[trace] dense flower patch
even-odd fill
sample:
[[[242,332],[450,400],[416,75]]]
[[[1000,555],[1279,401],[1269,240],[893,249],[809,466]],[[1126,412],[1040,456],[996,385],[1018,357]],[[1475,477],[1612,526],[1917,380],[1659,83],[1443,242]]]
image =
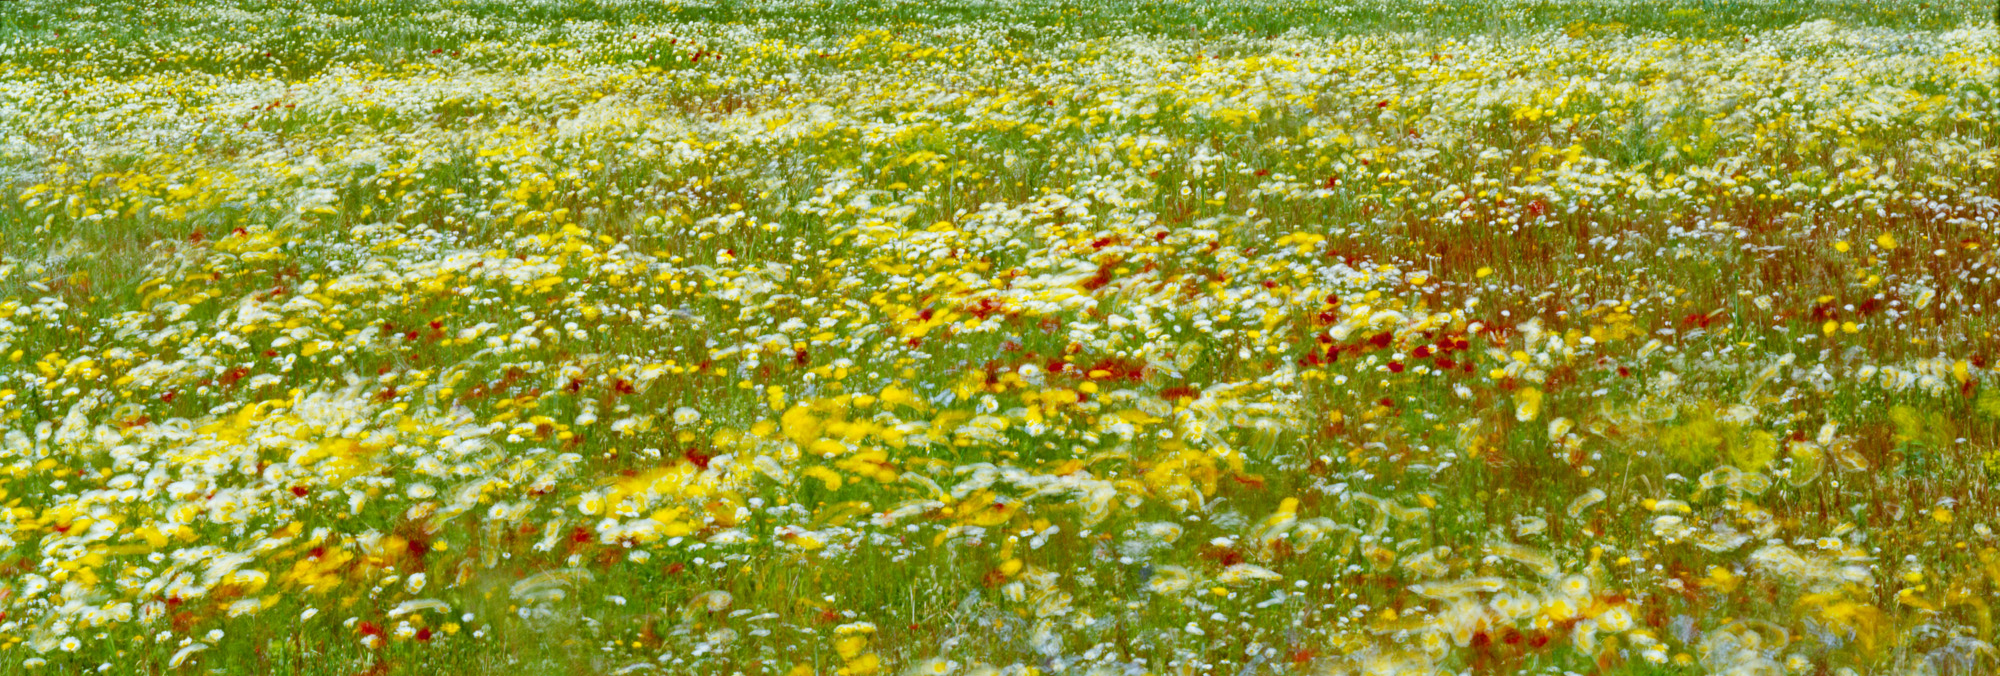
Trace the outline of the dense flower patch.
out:
[[[2000,667],[1992,606],[2000,585],[1999,355],[2000,57],[1984,5],[1762,7],[1384,3],[1318,8],[1248,2],[946,5],[315,2],[12,4],[0,76],[0,665],[53,672],[1010,674],[1983,673]]]

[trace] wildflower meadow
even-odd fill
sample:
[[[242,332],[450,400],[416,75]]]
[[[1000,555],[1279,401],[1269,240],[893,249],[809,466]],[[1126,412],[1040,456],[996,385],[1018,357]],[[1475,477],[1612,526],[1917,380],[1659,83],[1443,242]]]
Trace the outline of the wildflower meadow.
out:
[[[214,0],[22,0],[0,3],[0,674],[1028,676],[1491,675],[1974,675],[2000,673],[2000,338],[2000,38],[1985,0]]]

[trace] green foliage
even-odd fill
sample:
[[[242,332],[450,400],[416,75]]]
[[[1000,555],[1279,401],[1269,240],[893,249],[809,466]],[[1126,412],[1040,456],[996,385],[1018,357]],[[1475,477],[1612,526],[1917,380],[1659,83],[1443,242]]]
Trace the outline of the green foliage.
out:
[[[1943,411],[1935,410],[1924,411],[1909,405],[1898,405],[1891,408],[1888,416],[1895,429],[1894,440],[1900,445],[1917,445],[1935,448],[1949,445],[1955,437],[1953,425]]]
[[[1656,439],[1667,457],[1686,467],[1705,467],[1722,461],[1747,471],[1760,471],[1777,456],[1777,438],[1769,432],[1718,417],[1712,405],[1698,405],[1684,408],[1673,425],[1660,431]]]
[[[1988,418],[2000,418],[2000,388],[1988,386],[1980,389],[1975,402],[1975,410]]]

